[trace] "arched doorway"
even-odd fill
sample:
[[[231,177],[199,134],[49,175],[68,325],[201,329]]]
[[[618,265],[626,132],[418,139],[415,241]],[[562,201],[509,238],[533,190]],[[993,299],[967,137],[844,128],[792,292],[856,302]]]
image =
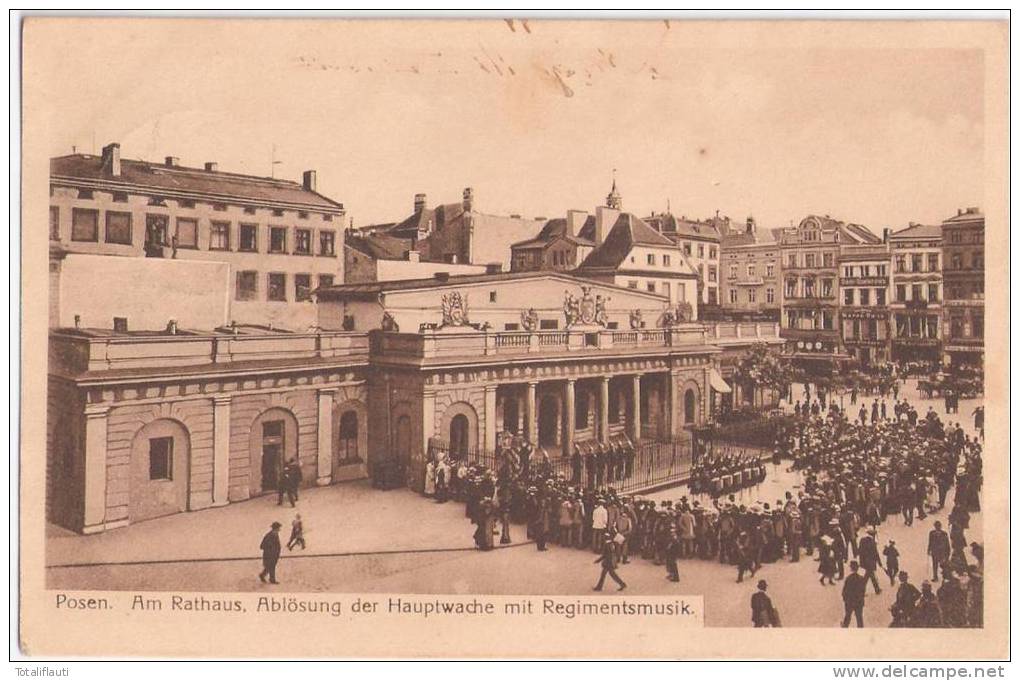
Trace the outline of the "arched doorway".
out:
[[[158,419],[147,424],[136,433],[132,443],[129,518],[132,522],[176,513],[187,510],[190,470],[190,435],[184,425],[172,419]]]
[[[559,402],[553,395],[546,395],[541,399],[539,408],[538,431],[538,446],[554,446],[558,444],[559,412]]]
[[[454,458],[459,459],[464,458],[467,454],[470,447],[470,424],[465,414],[457,414],[451,419],[450,426],[450,442],[449,440],[450,453]]]
[[[251,461],[250,492],[253,496],[278,490],[282,481],[283,468],[287,461],[298,459],[298,427],[296,418],[289,410],[281,408],[271,408],[259,415],[254,421],[250,430],[250,453]]]
[[[692,388],[685,391],[684,398],[684,424],[692,424],[696,422],[697,404],[697,397],[695,392]]]

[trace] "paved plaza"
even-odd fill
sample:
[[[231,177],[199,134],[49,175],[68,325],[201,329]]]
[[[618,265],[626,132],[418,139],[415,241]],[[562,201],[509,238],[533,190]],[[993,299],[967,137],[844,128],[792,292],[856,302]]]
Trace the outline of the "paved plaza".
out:
[[[513,527],[514,544],[488,553],[474,550],[473,528],[459,502],[440,504],[407,490],[380,491],[363,482],[303,490],[296,509],[277,505],[275,496],[265,496],[225,507],[165,517],[90,536],[80,536],[50,525],[47,541],[48,586],[53,589],[107,589],[126,590],[380,593],[589,595],[599,572],[591,552],[554,546],[542,554],[526,539],[523,526]],[[843,614],[839,586],[819,586],[816,562],[805,556],[799,563],[769,563],[752,579],[736,584],[736,568],[713,561],[688,560],[680,562],[680,583],[667,582],[665,569],[639,558],[620,568],[629,595],[704,595],[707,625],[713,626],[747,626],[750,622],[749,600],[758,578],[765,578],[785,626],[837,626]],[[879,546],[892,537],[901,550],[901,565],[918,585],[929,573],[925,553],[927,534],[935,520],[946,520],[952,497],[945,510],[907,528],[896,515],[879,528]],[[273,520],[282,522],[284,541],[295,512],[302,513],[309,549],[284,553],[278,572],[281,585],[263,585],[256,576],[260,568],[258,542]],[[784,465],[768,465],[766,481],[739,494],[740,502],[773,501],[800,484],[799,476]],[[887,626],[895,590],[886,588],[876,597],[869,589],[865,611],[866,625]],[[968,416],[978,401],[961,401],[960,422],[970,433],[973,423]],[[982,514],[974,514],[967,539],[982,541]],[[677,499],[688,491],[680,487],[648,495],[656,500]],[[911,384],[905,393],[923,415],[930,401],[918,400]],[[618,593],[607,587],[607,598]]]

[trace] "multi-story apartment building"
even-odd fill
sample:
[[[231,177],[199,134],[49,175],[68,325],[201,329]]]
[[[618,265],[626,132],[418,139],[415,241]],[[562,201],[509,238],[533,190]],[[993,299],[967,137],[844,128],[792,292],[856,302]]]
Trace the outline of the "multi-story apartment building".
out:
[[[887,244],[862,246],[842,246],[839,255],[840,277],[840,308],[841,338],[845,351],[866,366],[889,361],[889,253]]]
[[[941,357],[942,329],[941,318],[943,292],[942,259],[942,230],[940,226],[912,223],[909,227],[889,234],[889,244],[891,261],[890,284],[890,306],[891,359],[895,361],[939,361]]]
[[[880,239],[863,226],[836,220],[828,216],[809,215],[796,226],[783,230],[780,236],[780,252],[782,265],[781,334],[787,341],[787,352],[792,359],[806,368],[829,369],[834,359],[845,358],[839,326],[838,263],[840,248],[845,245],[872,245],[880,243]]]
[[[741,314],[764,315],[778,319],[780,303],[781,267],[779,245],[772,230],[768,230],[758,233],[753,218],[748,217],[745,232],[731,233],[723,236],[721,244],[721,309],[726,314]]]
[[[316,192],[316,171],[305,171],[302,183],[219,171],[216,163],[206,163],[204,168],[183,167],[174,156],[161,163],[122,159],[119,143],[104,147],[102,155],[74,154],[50,159],[50,198],[51,289],[56,303],[50,307],[53,326],[70,326],[70,314],[86,325],[109,326],[109,321],[81,292],[111,284],[86,277],[103,277],[104,266],[75,267],[75,260],[107,255],[151,260],[137,263],[129,285],[114,294],[126,300],[144,290],[150,291],[144,305],[172,308],[175,295],[199,267],[154,266],[152,260],[225,263],[229,318],[240,323],[265,324],[304,329],[316,319],[310,305],[312,290],[342,281],[339,241],[345,213],[343,205]],[[74,309],[60,309],[60,292],[74,296]],[[117,257],[118,272],[132,265]]]
[[[942,224],[942,253],[944,288],[943,323],[944,335],[943,362],[950,365],[981,365],[983,361],[984,335],[984,226],[985,218],[977,207],[959,210],[957,215],[944,220]]]
[[[721,304],[720,291],[721,280],[720,269],[720,251],[721,233],[715,221],[690,220],[683,216],[678,218],[667,211],[661,214],[655,214],[642,219],[648,226],[670,239],[680,247],[688,260],[698,274],[699,301],[702,305],[716,306]]]

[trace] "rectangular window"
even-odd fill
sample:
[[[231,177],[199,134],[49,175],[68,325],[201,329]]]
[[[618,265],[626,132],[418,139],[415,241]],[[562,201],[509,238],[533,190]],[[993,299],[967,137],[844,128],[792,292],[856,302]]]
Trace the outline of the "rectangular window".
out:
[[[173,446],[173,437],[161,437],[149,439],[149,480],[172,480]]]
[[[51,240],[59,240],[60,238],[59,222],[60,212],[59,207],[55,206],[51,206],[49,210],[49,232]]]
[[[318,285],[320,288],[332,286],[334,281],[334,276],[331,274],[320,274],[318,278]]]
[[[844,278],[853,278],[853,266],[844,266],[843,270],[843,274]]]
[[[773,264],[767,264],[765,273],[767,278],[773,278],[775,271]]]
[[[823,253],[823,266],[828,268],[833,266],[833,253]]]
[[[270,301],[277,301],[284,302],[287,300],[286,293],[286,273],[268,273],[267,299]]]
[[[954,253],[951,259],[952,267],[951,269],[957,270],[962,269],[962,262],[963,264],[962,254],[958,253]]]
[[[638,287],[638,281],[634,280],[628,280],[628,288],[633,289],[637,289]]]
[[[821,297],[826,298],[830,298],[834,296],[833,289],[833,280],[827,278],[821,280]]]
[[[748,278],[752,278],[755,276],[756,270],[755,266],[753,263],[747,265],[747,274]]]
[[[895,266],[895,271],[898,273],[902,273],[906,271],[906,257],[901,255],[896,257]]]
[[[870,290],[861,288],[860,291],[860,306],[870,306]]]
[[[257,273],[254,271],[238,271],[236,278],[236,290],[235,299],[239,301],[247,301],[256,299],[257,293]]]
[[[738,276],[738,266],[735,264],[731,264],[729,270],[729,279],[736,279]]]
[[[650,253],[646,255],[648,265],[652,265],[654,266],[656,264],[655,255]]]
[[[834,320],[832,312],[827,310],[823,310],[822,315],[822,328],[826,330],[834,330]]]
[[[669,255],[665,254],[662,257],[662,262],[664,267],[668,267],[671,266],[671,259]]]
[[[811,253],[807,253],[809,254],[805,254],[805,268],[815,268],[815,254]]]
[[[295,301],[300,302],[311,300],[311,274],[294,274],[295,292]]]
[[[646,285],[647,291],[650,292],[654,293],[656,290],[656,286],[655,282],[647,282]]]
[[[72,211],[72,228],[71,237],[72,241],[98,242],[98,211],[91,209],[74,208]]]
[[[517,323],[504,323],[504,331],[517,331],[520,329],[520,325]]]
[[[896,285],[896,302],[906,302],[906,285]]]
[[[692,246],[690,242],[684,242],[683,247],[683,248],[685,255],[690,256],[692,255]]]
[[[974,252],[972,255],[972,267],[978,270],[983,269],[983,252]]]
[[[335,256],[335,233],[330,230],[322,230],[320,233],[320,249],[319,254],[325,256]]]
[[[737,290],[732,287],[729,291],[729,300],[730,304],[736,304],[738,295]]]
[[[810,298],[814,297],[815,293],[815,283],[813,279],[805,279],[803,285],[804,293],[804,297]]]
[[[106,223],[105,242],[110,243],[129,245],[132,243],[132,214],[127,212],[116,212],[108,211],[106,214]]]
[[[787,280],[785,287],[785,298],[792,298],[796,297],[796,291],[797,285],[796,280],[792,279]]]
[[[179,204],[181,208],[185,208],[192,209],[196,207],[195,201],[191,200],[181,200]]]
[[[788,255],[788,266],[791,268],[797,268],[797,256],[794,252]]]
[[[748,302],[752,303],[756,303],[756,298],[757,290],[753,288],[749,288],[747,293],[748,295]]]
[[[871,271],[870,273],[871,266],[866,264],[862,266],[861,267],[861,273],[862,277],[870,277],[871,275]]]
[[[709,249],[709,258],[714,260],[717,256],[717,250],[715,246],[710,246]]]
[[[334,215],[326,213],[328,214],[323,214],[323,220],[327,222],[331,222],[333,220],[333,216]]]
[[[972,315],[972,332],[971,337],[976,338],[983,338],[983,314],[976,313]]]
[[[708,267],[708,281],[713,283],[717,281],[717,268],[713,265]]]
[[[270,238],[269,253],[286,253],[287,229],[286,227],[270,227]]]
[[[256,207],[247,206],[243,208],[243,212],[246,214],[254,215],[256,212]]]
[[[539,328],[542,330],[554,330],[559,328],[559,324],[558,320],[554,319],[544,319],[539,321]]]
[[[241,224],[240,229],[239,250],[249,252],[258,252],[258,226],[254,224]]]
[[[272,215],[276,217],[280,217],[283,216],[284,212],[282,209],[272,209]]]
[[[211,222],[210,233],[210,250],[230,250],[230,222]]]
[[[766,297],[766,302],[771,304],[775,302],[775,289],[770,287],[765,289]]]
[[[928,271],[933,272],[938,271],[939,267],[938,261],[939,257],[937,253],[930,253],[927,258],[928,262]]]
[[[937,302],[939,299],[938,284],[928,284],[928,302]]]
[[[887,266],[883,264],[875,266],[877,267],[877,276],[882,277],[887,276]]]
[[[214,203],[213,206],[213,210],[216,211],[222,212],[227,210],[227,208],[226,204],[218,203]]]
[[[854,303],[854,289],[850,288],[846,288],[844,291],[844,297],[843,304],[847,306],[852,306]]]
[[[180,248],[188,248],[193,249],[198,247],[198,227],[197,220],[192,218],[177,218],[177,246]]]
[[[704,245],[702,244],[698,244],[697,252],[699,258],[704,258]]]
[[[886,306],[886,289],[875,289],[876,297],[876,305],[881,306]]]
[[[682,282],[677,284],[678,297],[678,301],[682,302],[686,302],[686,285]],[[713,287],[709,289],[710,297],[716,289]],[[710,302],[714,302],[710,298]]]
[[[708,301],[707,301],[709,305],[717,305],[718,301],[717,287],[708,287],[707,291],[708,297]]]
[[[922,256],[919,254],[911,254],[911,272],[918,272],[922,271],[923,267],[922,262]]]
[[[124,203],[128,202],[128,194],[125,192],[113,192],[112,198],[113,202]]]
[[[923,300],[923,287],[919,284],[914,284],[911,288],[911,296],[912,300],[917,301]]]

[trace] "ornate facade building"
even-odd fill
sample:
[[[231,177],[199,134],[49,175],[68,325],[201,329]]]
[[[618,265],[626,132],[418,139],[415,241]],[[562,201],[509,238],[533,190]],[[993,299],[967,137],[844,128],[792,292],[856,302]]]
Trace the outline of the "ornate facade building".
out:
[[[943,293],[942,228],[938,225],[926,225],[914,223],[904,229],[891,233],[889,237],[891,263],[890,278],[890,310],[891,358],[895,361],[940,361],[943,332],[941,316]]]
[[[779,341],[772,325],[706,325],[681,319],[666,297],[555,273],[522,273],[342,285],[320,289],[316,309],[319,320],[315,333],[295,333],[233,324],[213,330],[114,331],[108,328],[57,328],[50,333],[47,504],[49,519],[76,531],[92,533],[167,514],[230,503],[277,491],[284,462],[297,461],[305,485],[325,485],[400,470],[402,482],[419,490],[430,445],[438,441],[458,455],[494,449],[498,433],[519,433],[554,460],[571,453],[573,443],[626,435],[634,442],[683,439],[711,416],[715,392],[729,390],[720,373],[724,357],[734,357],[751,343]]]
[[[945,296],[943,308],[943,328],[945,332],[943,351],[945,364],[981,366],[983,362],[984,344],[984,224],[985,218],[977,207],[959,210],[957,215],[944,220],[942,224],[942,255]]]
[[[865,366],[883,363],[889,360],[889,253],[887,244],[872,246],[843,246],[839,253],[840,279],[840,318],[842,342],[846,352]]]
[[[744,231],[731,231],[723,236],[721,246],[721,311],[725,314],[750,315],[778,319],[781,302],[781,270],[780,245],[776,238],[776,230],[758,230],[753,217],[749,217]]]

